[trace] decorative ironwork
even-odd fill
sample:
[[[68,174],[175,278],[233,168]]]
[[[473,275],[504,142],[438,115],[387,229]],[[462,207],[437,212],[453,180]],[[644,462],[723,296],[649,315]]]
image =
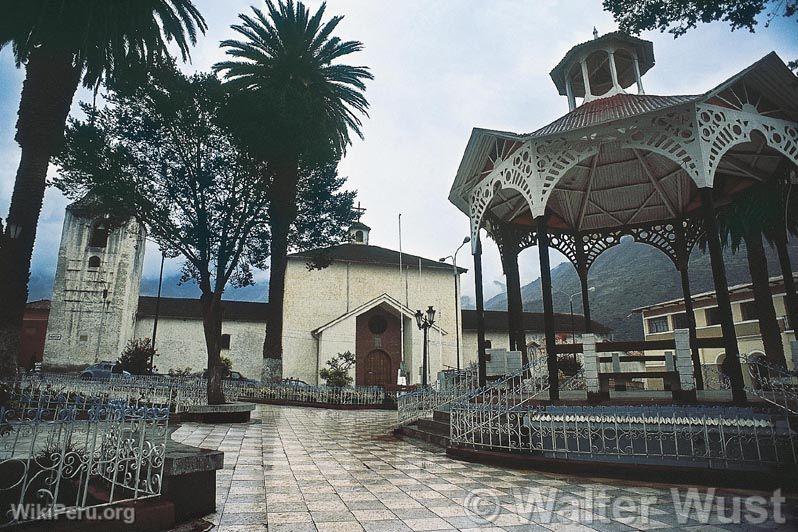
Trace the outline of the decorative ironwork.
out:
[[[161,491],[169,412],[168,405],[152,405],[95,397],[61,395],[57,400],[36,395],[13,393],[7,406],[0,407],[0,476],[3,480],[0,490],[1,499],[21,505],[30,505],[35,511],[15,513],[6,507],[0,517],[0,526],[44,518],[54,518],[65,512],[108,504],[157,496]],[[42,399],[48,407],[36,406]]]
[[[763,135],[768,146],[780,152],[794,163],[798,165],[798,124],[792,122],[764,116],[758,113],[752,104],[744,104],[741,111],[709,104],[696,104],[697,125],[700,137],[707,186],[712,186],[714,175],[724,154],[736,145],[750,141],[752,132],[756,130]]]
[[[611,230],[611,231],[583,233],[579,235],[579,240],[583,248],[585,258],[584,271],[587,272],[599,256],[606,250],[619,244],[625,233],[621,230]]]
[[[398,411],[398,420],[399,424],[411,422],[417,419],[431,417],[435,410],[447,410],[451,405],[461,401],[473,394],[478,386],[478,373],[475,366],[464,370],[444,372],[445,378],[428,387],[401,394],[397,397]]]
[[[562,459],[661,464],[663,460],[697,466],[743,470],[771,470],[776,467],[792,470],[798,469],[798,453],[795,429],[789,416],[782,417],[750,408],[702,406],[608,406],[559,406],[512,408],[469,403],[458,405],[451,410],[451,443],[455,446],[513,452],[541,453]]]
[[[549,247],[555,249],[564,255],[574,266],[579,271],[576,248],[577,244],[577,239],[573,234],[561,232],[563,233],[549,233]]]

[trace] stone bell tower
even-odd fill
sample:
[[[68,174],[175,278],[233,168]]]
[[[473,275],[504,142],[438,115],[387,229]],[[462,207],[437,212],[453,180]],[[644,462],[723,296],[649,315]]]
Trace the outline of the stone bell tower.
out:
[[[88,196],[67,206],[60,244],[43,360],[44,370],[77,370],[97,361],[116,360],[126,344],[133,336],[143,266],[146,231],[133,219],[120,220],[99,211],[96,201]]]

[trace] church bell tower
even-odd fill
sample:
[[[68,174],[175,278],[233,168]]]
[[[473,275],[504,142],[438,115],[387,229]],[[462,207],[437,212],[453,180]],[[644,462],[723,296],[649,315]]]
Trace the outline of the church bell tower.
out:
[[[134,219],[119,219],[100,212],[96,201],[88,196],[67,206],[59,249],[43,361],[45,370],[77,370],[97,361],[115,361],[133,335],[144,259],[146,231]]]

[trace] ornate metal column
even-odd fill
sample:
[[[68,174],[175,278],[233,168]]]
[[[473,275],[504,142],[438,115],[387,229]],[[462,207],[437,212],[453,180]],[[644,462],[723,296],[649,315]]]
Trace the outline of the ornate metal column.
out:
[[[499,248],[502,264],[506,279],[508,316],[508,332],[510,349],[521,351],[523,365],[528,364],[528,356],[526,348],[526,337],[523,324],[523,308],[520,277],[518,262],[518,256],[522,248],[518,229],[513,228],[506,224],[500,224],[494,237]]]
[[[545,332],[548,375],[550,400],[555,401],[559,400],[558,376],[558,369],[555,338],[553,304],[549,252],[549,238],[546,225],[546,216],[536,218],[537,226],[537,236],[541,277],[542,295],[544,310],[544,326]]]
[[[721,324],[724,341],[725,354],[730,374],[729,376],[732,392],[732,398],[735,403],[746,403],[746,397],[737,341],[728,289],[728,284],[716,222],[713,194],[713,188],[701,188],[702,212],[705,232],[709,250],[718,307],[721,318]]]
[[[689,276],[689,255],[693,245],[688,245],[684,224],[695,223],[690,221],[686,221],[674,224],[675,235],[676,259],[676,265],[681,277],[681,283],[685,305],[685,312],[688,324],[689,337],[696,389],[700,390],[704,390],[703,375],[700,354],[697,344],[697,335],[695,314],[691,294]]]
[[[477,232],[475,250],[473,254],[475,279],[475,291],[477,318],[478,358],[478,384],[481,387],[486,385],[486,368],[485,335],[484,302],[483,286],[482,267],[481,254],[482,256],[482,248],[481,241]]]
[[[584,333],[592,333],[592,326],[588,287],[588,279],[589,265],[585,256],[584,243],[580,234],[576,234],[574,238],[575,242],[576,270],[580,281],[582,304],[582,312],[584,319]]]

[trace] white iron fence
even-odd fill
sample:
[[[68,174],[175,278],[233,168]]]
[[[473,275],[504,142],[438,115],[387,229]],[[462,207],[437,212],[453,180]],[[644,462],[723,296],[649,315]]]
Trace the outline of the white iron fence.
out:
[[[450,405],[463,400],[474,393],[478,386],[477,368],[468,368],[464,370],[453,370],[442,372],[443,378],[432,386],[422,387],[412,391],[399,394],[397,398],[398,418],[399,423],[407,423],[422,418],[431,417],[435,410],[446,410]]]
[[[0,528],[29,520],[55,517],[65,512],[156,496],[160,495],[167,436],[169,405],[160,405],[133,400],[113,399],[83,395],[41,394],[35,393],[20,394],[12,393],[0,410]]]
[[[694,406],[652,407],[565,407],[550,406],[534,408],[522,407],[508,409],[484,404],[459,404],[451,410],[451,444],[456,447],[517,452],[563,459],[657,464],[745,470],[772,470],[776,468],[794,471],[798,462],[798,441],[792,417],[744,408]]]

